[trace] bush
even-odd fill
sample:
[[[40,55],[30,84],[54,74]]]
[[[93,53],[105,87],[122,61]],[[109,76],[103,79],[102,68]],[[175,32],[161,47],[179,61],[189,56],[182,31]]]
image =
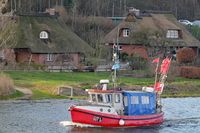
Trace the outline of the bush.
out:
[[[3,14],[7,13],[7,8],[5,7],[3,7],[1,11],[2,15]]]
[[[136,54],[134,54],[130,56],[129,59],[130,64],[131,68],[137,70],[141,70],[146,68],[148,62],[146,61],[148,60]]]
[[[200,40],[200,27],[196,25],[192,26],[187,26],[187,28],[193,36],[199,40]]]
[[[183,67],[180,67],[180,76],[182,77],[189,78],[193,78],[191,79],[195,78],[198,78],[199,80],[200,76],[200,67],[185,66],[181,66]]]
[[[14,86],[13,81],[10,77],[6,76],[8,75],[0,74],[0,96],[5,96],[10,95],[14,90]]]
[[[123,53],[120,55],[122,62],[128,61],[129,55],[128,54],[124,52],[125,53]]]
[[[176,54],[176,58],[178,63],[190,63],[194,62],[194,61],[196,57],[195,53],[194,53],[193,49],[189,48],[181,48],[183,49],[179,49]]]

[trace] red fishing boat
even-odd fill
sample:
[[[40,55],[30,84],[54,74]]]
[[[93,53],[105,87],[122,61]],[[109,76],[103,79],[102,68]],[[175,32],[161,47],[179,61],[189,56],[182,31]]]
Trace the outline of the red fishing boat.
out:
[[[112,89],[108,89],[109,80],[100,80],[100,84],[101,86],[94,89],[87,90],[89,97],[89,102],[84,105],[74,105],[69,108],[69,111],[71,115],[71,119],[74,125],[84,124],[92,126],[109,127],[133,127],[152,126],[161,124],[163,122],[164,114],[162,108],[160,96],[163,90],[167,72],[170,64],[170,59],[167,58],[163,60],[161,65],[159,75],[160,75],[159,79],[156,75],[154,87],[145,87],[141,88],[141,91],[124,91],[120,88],[117,87],[116,82],[116,73],[119,68],[118,61],[119,63],[119,59],[117,55],[118,49],[118,45],[114,52],[113,57],[115,62],[113,66],[113,77],[112,81],[114,82]],[[159,59],[153,60],[159,65]],[[157,64],[156,70],[159,68]]]

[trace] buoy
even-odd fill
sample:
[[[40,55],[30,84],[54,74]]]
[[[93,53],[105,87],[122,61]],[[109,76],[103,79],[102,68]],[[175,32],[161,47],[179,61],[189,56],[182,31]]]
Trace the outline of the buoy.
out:
[[[119,125],[122,126],[125,124],[125,121],[122,119],[119,120]]]

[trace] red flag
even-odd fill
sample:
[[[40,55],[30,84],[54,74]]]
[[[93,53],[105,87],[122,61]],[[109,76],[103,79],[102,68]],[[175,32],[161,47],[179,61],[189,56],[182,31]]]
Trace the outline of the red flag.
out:
[[[161,86],[159,82],[156,82],[154,85],[154,90],[157,92],[161,91]]]
[[[162,74],[166,74],[168,70],[170,62],[170,59],[166,58],[165,58],[162,62],[161,66],[160,71]]]
[[[158,63],[159,62],[159,58],[157,58],[153,60],[152,63]]]

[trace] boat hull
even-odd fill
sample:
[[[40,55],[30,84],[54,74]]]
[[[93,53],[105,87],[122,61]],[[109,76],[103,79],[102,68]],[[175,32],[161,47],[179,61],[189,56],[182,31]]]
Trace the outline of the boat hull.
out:
[[[72,122],[76,123],[85,124],[96,126],[109,127],[138,127],[160,125],[163,121],[164,114],[163,112],[156,114],[145,115],[133,116],[123,116],[110,114],[97,112],[94,111],[77,108],[75,106],[71,106],[69,109],[71,116]]]

